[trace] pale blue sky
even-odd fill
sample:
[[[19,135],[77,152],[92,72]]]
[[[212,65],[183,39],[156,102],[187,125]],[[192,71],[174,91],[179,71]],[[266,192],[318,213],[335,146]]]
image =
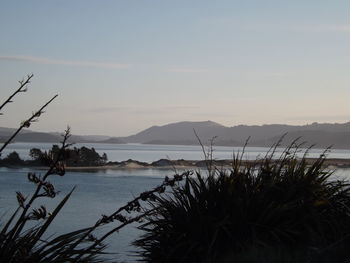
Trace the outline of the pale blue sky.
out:
[[[212,120],[225,125],[278,123],[301,124],[315,122],[350,122],[350,30],[350,1],[224,1],[110,0],[33,1],[2,1],[0,5],[0,55],[1,97],[5,98],[16,86],[18,80],[28,73],[35,73],[29,92],[17,98],[16,103],[7,107],[0,126],[14,127],[48,98],[58,92],[59,98],[50,107],[33,129],[48,131],[62,131],[69,123],[74,133],[85,134],[130,135],[150,126],[185,120],[199,121]]]

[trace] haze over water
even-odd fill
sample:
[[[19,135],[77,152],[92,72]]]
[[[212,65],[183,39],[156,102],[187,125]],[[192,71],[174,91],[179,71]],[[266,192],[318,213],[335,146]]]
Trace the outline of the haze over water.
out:
[[[161,159],[168,159],[175,160],[179,159],[192,160],[200,160],[204,159],[204,155],[201,146],[175,145],[159,145],[137,144],[113,144],[87,143],[82,144],[78,143],[72,146],[79,148],[83,146],[90,147],[88,148],[94,147],[99,154],[106,153],[109,161],[124,161],[130,159],[145,162],[152,162]],[[29,150],[32,148],[37,148],[48,151],[52,148],[52,143],[24,143],[18,142],[9,145],[3,153],[3,157],[13,151],[17,151],[22,159],[29,159]],[[219,159],[232,159],[233,153],[242,152],[243,148],[241,147],[234,147],[214,146],[214,158]],[[270,148],[264,147],[246,147],[244,158],[251,160],[264,156]],[[332,149],[327,156],[331,158],[350,159],[350,150],[338,149]],[[321,149],[311,149],[308,157],[318,157],[324,151]],[[277,158],[284,148],[278,148],[276,152],[276,156]]]

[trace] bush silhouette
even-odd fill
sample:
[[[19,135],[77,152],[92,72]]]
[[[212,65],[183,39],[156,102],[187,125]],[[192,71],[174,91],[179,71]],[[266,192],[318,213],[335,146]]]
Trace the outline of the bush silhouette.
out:
[[[105,164],[108,159],[106,154],[99,155],[94,148],[88,148],[84,146],[80,148],[75,147],[64,150],[64,164],[71,167],[74,166],[85,166],[83,167],[92,166],[100,166]],[[33,160],[25,163],[29,164],[27,165],[36,164],[42,165],[48,163],[48,159],[53,158],[57,158],[60,152],[60,147],[57,145],[53,145],[51,149],[47,153],[46,151],[42,152],[40,149],[34,148],[30,150],[30,155]]]
[[[312,163],[308,164],[306,157],[299,159],[296,154],[298,150],[291,146],[275,161],[272,154],[252,164],[242,162],[242,158],[235,157],[232,168],[228,171],[212,168],[206,176],[197,171],[196,178],[187,177],[184,183],[174,187],[170,194],[158,197],[148,204],[154,212],[147,216],[146,221],[140,228],[145,234],[133,244],[142,249],[138,254],[143,262],[290,262],[310,262],[317,258],[322,260],[322,253],[332,253],[325,248],[341,243],[343,247],[350,248],[346,240],[350,232],[350,193],[348,183],[331,179],[332,172],[323,167],[325,157],[324,153]],[[341,253],[337,253],[339,261],[332,262],[341,262]]]
[[[25,162],[20,158],[18,153],[14,151],[14,152],[9,153],[4,159],[0,161],[1,164],[1,161],[10,165],[21,165]]]

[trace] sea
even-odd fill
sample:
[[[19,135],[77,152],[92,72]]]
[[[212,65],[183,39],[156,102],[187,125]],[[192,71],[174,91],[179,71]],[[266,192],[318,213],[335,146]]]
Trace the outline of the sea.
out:
[[[104,214],[110,214],[144,191],[150,190],[161,183],[165,176],[172,176],[175,172],[170,169],[107,169],[103,170],[67,172],[64,176],[52,176],[50,180],[61,193],[54,199],[41,199],[36,203],[35,208],[45,204],[50,211],[69,191],[76,187],[71,197],[51,226],[48,232],[48,236],[54,236],[92,225]],[[73,145],[77,147],[85,146],[94,148],[98,152],[107,154],[109,161],[122,161],[130,159],[146,162],[151,162],[161,159],[173,159],[200,160],[204,159],[204,154],[201,146],[157,145],[133,144],[109,144],[90,143]],[[17,204],[16,191],[22,192],[26,197],[33,193],[34,185],[28,181],[27,176],[28,172],[34,172],[38,175],[44,174],[45,170],[38,170],[26,168],[11,169],[0,166],[0,223],[4,222],[12,213]],[[120,262],[137,262],[137,249],[130,244],[142,234],[136,224],[127,226],[111,236],[107,241],[108,247],[106,251],[112,253],[106,257]],[[53,145],[49,143],[26,143],[16,142],[8,146],[2,154],[2,158],[12,151],[17,151],[22,159],[30,159],[28,151],[32,148],[38,148],[42,150],[49,150]],[[244,151],[241,147],[229,147],[215,146],[213,150],[213,159],[231,159],[233,155]],[[246,147],[243,159],[255,159],[265,156],[270,148],[258,147]],[[327,153],[329,158],[350,159],[350,150],[340,150],[334,149]],[[346,179],[350,174],[350,169],[336,169],[333,176]],[[308,157],[318,157],[325,150],[319,149],[313,149],[309,152]],[[276,153],[277,158],[284,148],[277,148]],[[108,231],[109,227],[102,227],[101,232]],[[209,150],[205,148],[204,152]]]

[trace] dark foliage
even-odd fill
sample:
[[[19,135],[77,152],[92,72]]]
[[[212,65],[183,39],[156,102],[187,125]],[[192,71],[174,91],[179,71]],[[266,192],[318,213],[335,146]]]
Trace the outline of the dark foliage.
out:
[[[70,145],[67,141],[70,135],[68,128],[63,138],[61,146],[56,146],[57,150],[56,155],[49,154],[46,156],[48,168],[46,172],[42,175],[38,175],[34,173],[28,173],[28,180],[35,186],[33,194],[26,196],[20,192],[16,193],[18,204],[17,208],[7,221],[0,222],[0,262],[13,263],[62,262],[108,262],[100,259],[105,247],[99,239],[95,237],[93,232],[101,224],[56,236],[46,237],[46,233],[52,222],[56,217],[71,195],[74,189],[64,197],[55,208],[50,213],[44,205],[37,206],[36,202],[44,198],[55,198],[58,192],[48,179],[52,176],[63,176],[65,173],[64,160],[66,156],[66,151]],[[37,111],[32,114],[29,118],[22,122],[19,127],[10,138],[6,139],[0,148],[0,154],[22,129],[29,127],[34,122],[38,121],[39,116],[44,113],[44,109],[58,96],[56,95]],[[0,111],[8,104],[13,102],[14,95],[27,91],[27,86],[34,75],[29,75],[26,80],[20,81],[20,86],[0,107]],[[15,165],[22,163],[17,153],[11,153],[2,160]],[[35,149],[30,153],[33,158],[38,158],[42,157],[40,150]]]
[[[29,156],[34,160],[36,160],[40,161],[43,157],[44,154],[43,153],[40,149],[36,148],[31,148],[33,149],[30,149]]]
[[[19,165],[23,165],[24,163],[24,161],[20,158],[18,153],[14,151],[7,155],[4,159],[0,160],[0,164],[6,163],[7,164],[11,166],[11,165],[15,166]]]
[[[7,222],[3,222],[0,231],[0,262],[21,262],[25,263],[44,262],[100,262],[97,257],[101,254],[105,246],[101,244],[90,249],[91,244],[95,242],[88,234],[92,228],[82,229],[61,235],[48,239],[44,238],[48,228],[52,222],[61,210],[71,195],[74,189],[64,197],[54,210],[50,213],[47,211],[45,206],[35,207],[35,202],[42,198],[55,198],[58,192],[52,184],[47,180],[51,176],[63,176],[65,172],[62,162],[65,149],[70,145],[66,143],[69,136],[69,130],[66,131],[59,153],[55,159],[50,159],[50,165],[45,175],[39,176],[34,173],[28,173],[28,180],[35,185],[34,193],[30,196],[25,196],[21,193],[17,192],[18,207]],[[18,154],[10,154],[13,159],[18,161]]]
[[[61,150],[58,145],[53,145],[51,150],[47,151],[42,151],[38,148],[34,148],[30,149],[29,155],[33,160],[22,160],[19,156],[17,152],[13,152],[3,159],[0,159],[0,166],[10,167],[17,166],[46,166],[50,165],[51,160],[57,159],[59,155]],[[88,148],[84,146],[80,148],[66,148],[62,154],[63,156],[62,162],[65,166],[74,167],[80,166],[85,167],[106,165],[108,158],[104,152],[101,157],[94,148]]]
[[[93,147],[91,149],[84,146],[80,148],[75,147],[66,149],[64,153],[64,164],[71,167],[74,166],[98,166],[106,164],[108,159],[105,153],[100,156]],[[43,152],[39,149],[34,149],[36,148],[30,150],[30,155],[33,159],[33,163],[47,164],[47,160],[51,158],[55,158],[58,156],[60,149],[58,145],[53,145],[51,150],[48,152]],[[32,163],[28,162],[29,166]]]
[[[187,177],[185,183],[177,185],[168,196],[159,196],[149,204],[153,212],[148,215],[146,221],[140,228],[145,234],[133,244],[141,249],[140,260],[144,262],[304,262],[344,262],[342,256],[349,246],[346,240],[350,233],[350,195],[348,183],[330,178],[332,173],[323,166],[325,155],[321,155],[314,163],[308,165],[305,158],[299,159],[296,154],[298,148],[288,147],[278,160],[273,159],[273,152],[255,164],[242,164],[242,158],[238,156],[233,160],[232,168],[228,171],[217,170],[208,163],[209,175],[203,175],[198,172],[195,178]],[[338,261],[321,261],[328,257]],[[337,257],[329,256],[336,253]],[[346,254],[345,259],[350,259]]]

